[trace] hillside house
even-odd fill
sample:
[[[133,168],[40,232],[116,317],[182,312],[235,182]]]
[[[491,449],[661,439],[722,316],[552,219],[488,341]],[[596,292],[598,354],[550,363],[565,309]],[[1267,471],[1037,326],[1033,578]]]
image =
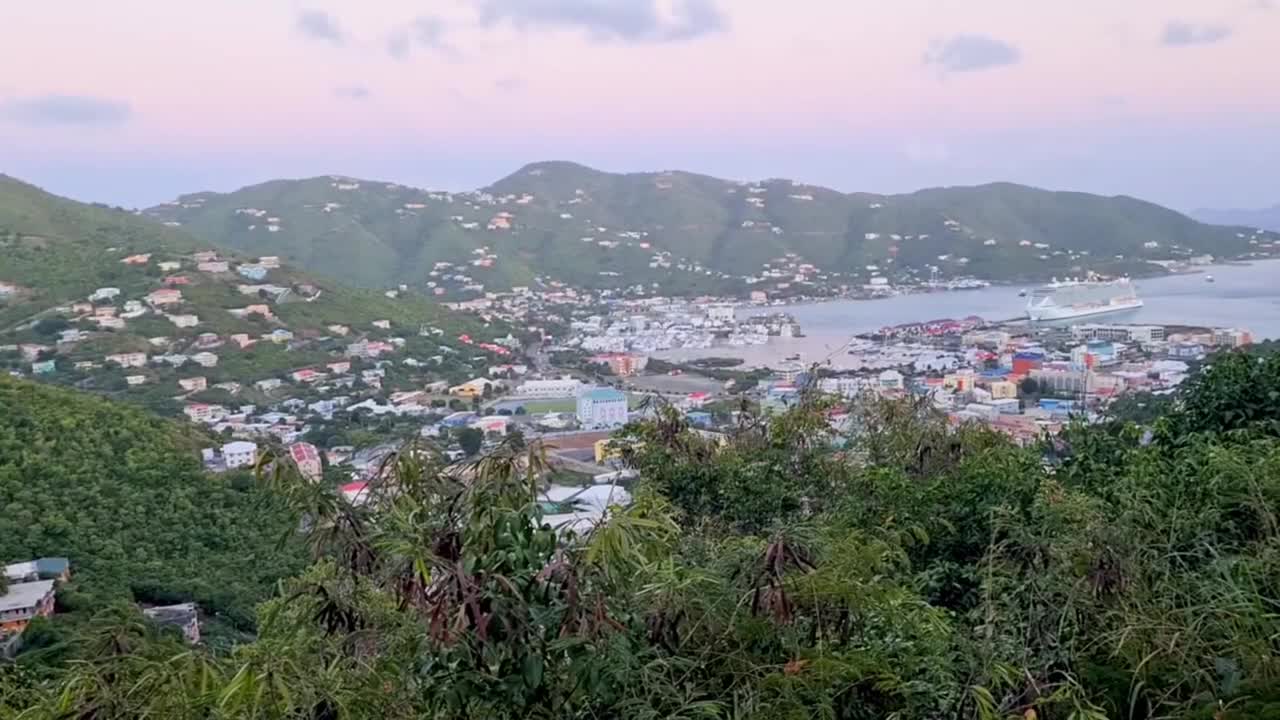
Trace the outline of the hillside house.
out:
[[[216,367],[218,365],[219,359],[217,355],[209,352],[200,352],[191,356],[191,361],[203,367],[208,368]]]
[[[372,323],[374,327],[385,330],[390,330],[391,326],[390,321],[386,320],[377,320]]]
[[[221,346],[223,342],[220,336],[215,333],[201,333],[196,339],[196,347],[204,349],[213,349]]]
[[[38,580],[53,580],[60,583],[70,579],[70,564],[68,559],[64,557],[45,557],[34,560],[6,565],[3,569],[3,575],[9,583],[31,582]]]
[[[277,329],[263,336],[264,339],[276,344],[282,344],[290,341],[294,338],[294,334],[290,331],[285,329]]]
[[[166,261],[158,263],[158,267],[161,272],[173,272],[179,270],[181,267],[181,262],[177,261]]]
[[[264,392],[268,392],[277,389],[283,385],[283,381],[277,378],[268,378],[254,383],[255,387]]]
[[[119,354],[107,355],[104,359],[106,363],[114,364],[122,368],[136,368],[145,367],[147,363],[148,357],[145,353],[121,353]]]
[[[281,265],[281,259],[277,256],[263,256],[258,259],[258,265],[268,269],[278,269]]]
[[[205,390],[208,387],[206,378],[202,376],[196,377],[179,379],[178,384],[185,392],[197,392]]]
[[[127,386],[139,386],[145,384],[148,380],[147,376],[143,375],[130,375],[125,378]]]
[[[190,403],[183,407],[183,412],[192,422],[207,423],[216,422],[227,415],[227,411],[225,407],[221,405],[198,403]]]
[[[297,383],[306,384],[313,383],[323,379],[327,376],[311,368],[301,369],[290,374],[290,379]]]
[[[198,612],[194,603],[184,603],[180,604],[145,608],[142,611],[146,618],[161,626],[173,627],[179,630],[188,644],[198,644],[201,638]]]
[[[192,259],[198,263],[216,261],[218,258],[218,253],[215,251],[201,251],[193,254]]]
[[[158,306],[176,304],[182,302],[183,296],[180,290],[168,288],[154,290],[144,297],[145,301],[153,306]]]
[[[114,287],[103,287],[96,290],[88,298],[90,302],[100,302],[113,300],[121,294],[121,289]]]
[[[190,328],[195,327],[200,323],[198,316],[187,314],[181,314],[179,315],[166,315],[167,319],[178,328]]]
[[[241,276],[249,280],[260,281],[266,278],[269,270],[264,266],[256,264],[243,264],[237,267],[237,273]]]
[[[232,335],[229,337],[230,341],[234,343],[241,349],[245,349],[257,343],[257,340],[244,333],[238,333]]]
[[[167,364],[176,368],[180,367],[190,361],[190,357],[184,354],[176,353],[168,353],[152,358],[157,363]]]
[[[94,317],[92,320],[100,329],[124,329],[126,326],[126,320],[123,318],[111,316]]]
[[[0,298],[5,298],[16,294],[17,290],[16,285],[5,282],[0,282]]]
[[[38,362],[32,363],[31,368],[33,375],[45,375],[50,374],[56,371],[56,361],[52,360],[47,360]]]
[[[476,378],[459,385],[449,388],[449,394],[459,397],[468,398],[473,398],[482,397],[486,389],[496,385],[493,381],[486,378]]]
[[[224,466],[229,470],[252,466],[256,463],[258,450],[256,443],[245,441],[235,441],[222,445],[221,452]]]
[[[120,262],[124,264],[138,266],[149,264],[151,258],[151,254],[136,254],[123,258]]]
[[[163,277],[162,284],[169,287],[180,286],[186,286],[191,284],[191,280],[189,276],[183,275],[171,275]]]
[[[378,341],[361,341],[347,345],[346,355],[350,357],[358,357],[368,359],[376,358],[385,353],[394,351],[394,347],[389,343]]]
[[[264,284],[246,285],[242,284],[237,286],[237,291],[243,295],[253,295],[277,301],[282,297],[290,292],[288,288],[278,286],[270,284]]]
[[[10,584],[5,592],[0,595],[0,634],[9,633],[21,634],[35,617],[51,617],[54,612],[54,596],[55,582],[51,580],[37,580],[35,581]]]
[[[289,446],[290,455],[303,477],[317,483],[322,477],[323,471],[318,449],[310,443],[300,442]]]
[[[205,262],[201,262],[197,264],[197,269],[202,272],[213,274],[221,274],[229,272],[229,263],[225,261],[209,261]]]
[[[332,374],[339,375],[349,373],[351,369],[351,363],[346,361],[342,361],[338,362],[330,363],[326,366]]]
[[[31,362],[38,360],[41,354],[53,349],[48,346],[40,344],[19,344],[17,348],[24,361]]]
[[[341,337],[344,337],[349,334],[350,330],[349,326],[335,324],[327,326],[327,330],[332,333]]]
[[[397,406],[416,405],[421,405],[427,402],[426,392],[421,391],[404,391],[392,393],[389,398],[389,402],[393,405]]]

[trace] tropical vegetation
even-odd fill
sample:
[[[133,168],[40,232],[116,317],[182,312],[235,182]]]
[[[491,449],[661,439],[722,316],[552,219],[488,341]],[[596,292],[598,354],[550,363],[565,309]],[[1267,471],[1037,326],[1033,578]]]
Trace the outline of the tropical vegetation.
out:
[[[1276,717],[1280,706],[1280,519],[1280,356],[1237,353],[1214,357],[1157,420],[1145,426],[1122,420],[1077,426],[1028,448],[976,425],[952,426],[925,405],[872,400],[843,405],[814,394],[786,413],[766,418],[743,413],[733,433],[700,433],[669,407],[628,428],[615,442],[640,475],[629,507],[613,507],[589,532],[549,526],[538,499],[546,448],[512,443],[460,466],[445,466],[429,446],[409,445],[387,462],[361,503],[296,478],[284,462],[260,474],[259,483],[296,512],[313,563],[258,608],[257,638],[222,656],[182,647],[116,607],[86,626],[76,662],[53,676],[33,676],[19,659],[0,698],[0,713],[19,717],[312,718],[1215,718],[1219,720]]]
[[[139,410],[88,395],[0,376],[0,562],[9,563],[47,556],[68,557],[73,579],[59,592],[57,621],[33,645],[53,648],[61,659],[75,642],[65,631],[82,624],[101,610],[123,602],[166,603],[196,601],[221,626],[242,632],[254,629],[256,605],[271,596],[278,579],[302,570],[304,555],[291,535],[297,524],[282,502],[256,484],[248,472],[214,476],[203,472],[199,449],[217,444],[190,426],[164,421]]]

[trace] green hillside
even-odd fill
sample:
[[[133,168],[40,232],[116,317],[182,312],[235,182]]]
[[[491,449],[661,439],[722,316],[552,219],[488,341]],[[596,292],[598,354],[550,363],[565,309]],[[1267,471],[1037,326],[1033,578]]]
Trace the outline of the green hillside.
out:
[[[119,263],[120,259],[136,253],[186,254],[197,250],[198,240],[118,209],[72,202],[55,197],[35,187],[0,174],[0,281],[18,286],[8,298],[0,297],[0,329],[54,304],[89,295],[97,286],[114,285],[125,291],[142,290],[152,285],[152,278]]]
[[[234,381],[247,384],[341,355],[348,344],[362,340],[386,341],[401,337],[411,351],[426,357],[447,356],[432,366],[432,373],[470,376],[468,364],[483,353],[463,352],[462,334],[488,341],[507,331],[449,311],[419,292],[391,293],[349,287],[331,279],[318,279],[284,264],[258,264],[256,254],[223,252],[215,258],[207,245],[183,231],[121,210],[69,201],[10,178],[0,178],[0,368],[141,399],[149,406],[179,408],[171,402],[179,379],[200,374],[211,384]],[[155,362],[156,356],[193,355],[203,351],[217,355],[217,367],[185,365],[180,370]],[[130,370],[113,366],[107,356],[122,353],[147,353],[149,366]],[[159,297],[165,290],[178,293],[172,298]],[[129,375],[139,384],[125,385]]]
[[[1031,280],[1093,271],[1147,273],[1162,271],[1147,261],[1169,261],[1204,254],[1230,258],[1274,251],[1275,237],[1250,229],[1209,226],[1154,204],[1130,198],[1047,191],[1008,183],[924,190],[906,195],[847,194],[786,180],[740,183],[683,172],[612,174],[562,161],[533,164],[483,190],[461,193],[432,192],[389,183],[337,177],[274,181],[225,194],[200,193],[145,211],[149,216],[180,225],[208,242],[249,252],[278,254],[310,270],[365,286],[384,287],[401,283],[451,292],[471,283],[497,290],[541,276],[579,286],[602,288],[657,283],[670,292],[734,291],[758,284],[765,265],[792,254],[791,262],[813,264],[825,284],[861,284],[875,271],[899,280],[972,275],[993,280]]]
[[[65,556],[71,560],[73,580],[59,604],[74,615],[90,615],[116,599],[167,602],[195,599],[211,612],[225,614],[234,625],[251,625],[254,605],[271,594],[276,580],[301,568],[301,552],[292,545],[279,545],[291,526],[290,518],[244,475],[210,476],[201,469],[199,449],[213,443],[190,427],[162,420],[147,413],[88,395],[14,379],[0,373],[0,533],[0,563],[18,562],[43,556]]]
[[[1259,720],[1277,717],[1280,560],[1280,405],[1280,355],[1221,353],[1189,379],[1150,427],[1122,420],[1072,424],[1060,436],[1027,446],[973,422],[956,424],[925,402],[866,399],[850,404],[808,393],[793,408],[708,437],[671,406],[622,430],[625,461],[637,472],[628,507],[611,506],[593,527],[566,528],[529,490],[545,463],[540,445],[506,444],[462,472],[436,464],[431,453],[406,451],[370,479],[368,501],[351,505],[335,493],[284,473],[267,484],[297,513],[314,563],[258,608],[257,636],[226,654],[150,639],[135,621],[97,618],[76,659],[38,675],[0,671],[0,716],[37,720],[144,718],[187,720],[584,720],[744,720],[934,718],[974,720]],[[852,413],[856,432],[831,427],[835,411]]]

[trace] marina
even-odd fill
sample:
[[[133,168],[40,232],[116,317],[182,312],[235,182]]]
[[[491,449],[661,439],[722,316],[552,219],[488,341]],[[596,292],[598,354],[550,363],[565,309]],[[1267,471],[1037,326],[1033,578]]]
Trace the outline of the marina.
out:
[[[1018,297],[1023,286],[1000,286],[943,294],[911,294],[873,300],[845,300],[787,306],[786,310],[804,330],[804,338],[771,337],[764,346],[684,348],[655,353],[655,357],[679,361],[715,356],[741,358],[747,366],[775,366],[789,356],[800,354],[805,363],[829,359],[833,368],[848,364],[845,350],[853,336],[877,332],[882,328],[922,322],[942,317],[961,318],[978,317],[990,322],[1025,322],[1027,297]],[[1205,268],[1206,273],[1182,274],[1133,281],[1144,306],[1103,316],[1106,322],[1117,323],[1215,327],[1245,326],[1258,339],[1280,338],[1280,261],[1271,260],[1242,264],[1225,264]],[[1205,282],[1211,272],[1215,282]],[[777,312],[774,308],[757,312]],[[750,307],[739,312],[752,313]]]

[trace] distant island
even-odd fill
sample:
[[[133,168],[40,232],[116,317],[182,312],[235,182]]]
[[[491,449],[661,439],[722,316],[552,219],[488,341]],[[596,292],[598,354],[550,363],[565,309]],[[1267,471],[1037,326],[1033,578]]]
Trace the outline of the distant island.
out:
[[[1274,232],[1280,232],[1280,202],[1271,207],[1258,209],[1200,209],[1192,212],[1192,217],[1207,223],[1225,225],[1248,226],[1258,229]]]

